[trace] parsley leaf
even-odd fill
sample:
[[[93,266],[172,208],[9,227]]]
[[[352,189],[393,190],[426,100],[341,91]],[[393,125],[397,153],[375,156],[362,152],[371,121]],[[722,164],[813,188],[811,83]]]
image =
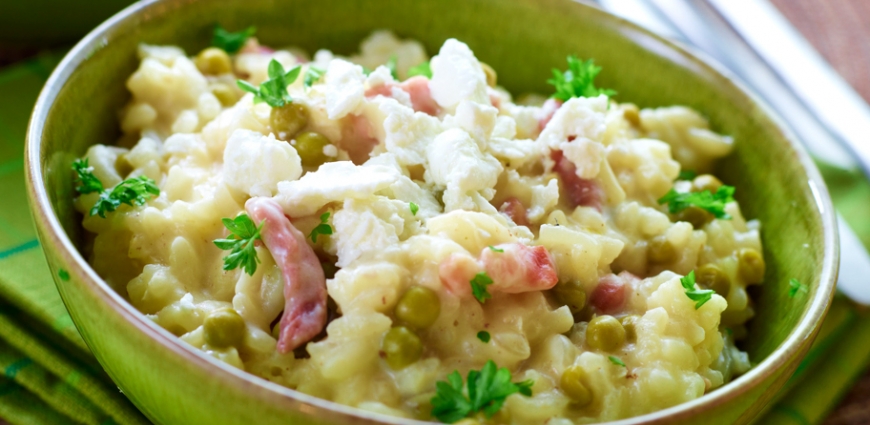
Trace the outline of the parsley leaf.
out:
[[[391,74],[394,79],[398,81],[399,79],[397,69],[397,57],[396,55],[392,55],[385,65],[387,67]]]
[[[227,31],[218,24],[214,29],[212,41],[212,45],[215,47],[221,48],[229,54],[235,53],[241,49],[249,37],[253,36],[256,31],[255,27],[251,26],[242,31],[233,33]]]
[[[328,224],[328,220],[330,216],[330,212],[326,212],[320,216],[320,224],[313,229],[309,235],[312,241],[316,244],[318,235],[333,235],[333,228]]]
[[[419,210],[419,209],[418,205],[413,202],[410,202],[409,206],[410,210],[412,213],[412,215],[416,216],[416,215]]]
[[[481,331],[477,333],[477,338],[484,343],[488,343],[491,339],[491,336],[489,332],[485,331]]]
[[[474,297],[481,303],[485,303],[486,299],[491,298],[491,294],[487,292],[487,286],[493,283],[492,279],[488,276],[486,272],[478,272],[474,277],[470,282],[470,283]]]
[[[219,248],[223,250],[229,250],[232,252],[223,258],[224,262],[223,270],[231,270],[240,267],[248,274],[252,276],[255,272],[260,261],[255,250],[255,240],[261,240],[261,236],[260,232],[263,226],[262,222],[258,228],[253,221],[247,214],[243,213],[238,216],[234,219],[226,218],[222,218],[222,223],[230,232],[227,238],[214,240],[213,243]]]
[[[617,357],[611,355],[608,358],[612,364],[624,367],[626,367],[626,365],[622,360]]]
[[[791,298],[795,297],[799,292],[804,293],[808,292],[807,286],[801,283],[796,279],[793,278],[789,280],[789,284],[790,288],[788,294]]]
[[[77,174],[76,181],[76,191],[82,194],[86,194],[100,192],[99,198],[89,212],[90,216],[97,215],[105,219],[107,212],[114,212],[123,204],[134,206],[142,206],[153,196],[159,195],[160,191],[154,180],[146,176],[141,176],[127,179],[110,189],[105,189],[101,181],[92,173],[93,168],[88,165],[88,159],[73,161],[73,169]]]
[[[292,102],[292,99],[287,91],[287,87],[295,81],[301,72],[301,66],[296,66],[287,73],[281,64],[273,58],[267,68],[269,79],[265,81],[258,87],[244,80],[237,80],[237,84],[240,89],[255,94],[254,103],[265,102],[274,108],[281,107]]]
[[[77,185],[75,189],[78,193],[87,194],[97,192],[102,192],[104,188],[100,180],[92,174],[93,168],[89,166],[87,157],[86,159],[76,159],[73,163],[73,169],[77,175],[75,182]]]
[[[427,61],[410,68],[407,73],[408,77],[418,76],[419,75],[424,76],[430,79],[432,78],[432,72],[430,62]]]
[[[309,66],[304,76],[303,85],[307,88],[311,87],[314,83],[321,79],[325,73],[325,70],[313,66]]]
[[[511,373],[505,368],[498,368],[493,361],[489,360],[480,371],[473,370],[469,371],[467,379],[467,398],[463,393],[463,384],[461,375],[456,370],[447,376],[447,382],[441,381],[436,383],[436,395],[431,399],[432,409],[431,414],[440,421],[446,423],[454,423],[470,415],[482,411],[488,419],[500,410],[508,396],[517,393],[531,397],[533,381],[529,380],[517,383],[511,382]]]
[[[498,248],[495,247],[490,245],[488,247],[491,251],[499,253],[503,253],[504,251],[504,249]]]
[[[686,294],[689,299],[696,302],[695,307],[696,310],[712,298],[713,290],[703,290],[695,289],[695,274],[694,270],[679,280],[686,291]]]
[[[593,81],[602,69],[595,65],[593,58],[585,61],[579,59],[573,55],[567,56],[568,70],[563,72],[557,69],[552,69],[553,78],[547,80],[547,83],[553,85],[557,91],[552,97],[564,101],[574,97],[595,97],[602,94],[609,96],[617,95],[614,90],[596,88]]]
[[[696,176],[697,178],[697,172],[696,172],[692,170],[681,170],[678,176],[677,180],[693,180]]]
[[[731,216],[725,212],[725,207],[727,203],[734,202],[733,196],[735,189],[733,186],[721,185],[715,194],[707,190],[696,192],[681,193],[677,192],[672,188],[668,193],[658,200],[659,204],[668,204],[669,212],[673,214],[681,211],[693,205],[703,209],[713,214],[716,218],[723,219],[731,219]]]

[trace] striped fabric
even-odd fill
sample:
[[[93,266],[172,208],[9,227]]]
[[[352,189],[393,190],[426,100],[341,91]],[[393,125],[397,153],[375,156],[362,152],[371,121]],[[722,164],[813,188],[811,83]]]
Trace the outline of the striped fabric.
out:
[[[138,412],[101,369],[77,332],[58,295],[35,236],[26,202],[23,168],[23,146],[28,118],[39,91],[61,55],[52,53],[0,70],[0,249],[0,417],[12,424],[147,424],[148,420]],[[870,318],[861,317],[845,299],[838,298],[832,307],[821,334],[808,356],[788,385],[782,396],[757,423],[778,425],[819,424],[865,368],[870,357]],[[858,173],[823,167],[835,203],[865,243],[870,242],[870,220],[861,214],[870,210],[870,185]]]

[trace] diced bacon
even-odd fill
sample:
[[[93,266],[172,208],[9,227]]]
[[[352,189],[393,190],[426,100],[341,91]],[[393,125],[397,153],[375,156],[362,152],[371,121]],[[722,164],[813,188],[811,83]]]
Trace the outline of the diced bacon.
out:
[[[264,222],[261,234],[263,242],[282,271],[284,282],[285,309],[279,325],[280,333],[277,346],[278,352],[285,354],[300,346],[314,337],[325,327],[327,316],[327,294],[324,274],[319,260],[313,250],[305,241],[305,237],[290,221],[285,215],[281,207],[272,198],[256,197],[248,200],[245,206],[246,210],[255,223]]]
[[[481,261],[489,277],[493,280],[493,284],[489,287],[490,292],[518,293],[547,290],[556,285],[558,278],[552,257],[543,246],[529,246],[519,243],[509,243],[496,246],[495,250],[488,247],[481,252]]]
[[[563,103],[559,100],[551,98],[545,101],[541,108],[538,118],[539,130],[542,131],[546,126],[552,118],[556,112]]]
[[[428,84],[429,80],[425,77],[421,76],[414,76],[398,84],[392,82],[371,88],[365,91],[365,96],[369,98],[379,95],[387,97],[392,97],[392,91],[393,87],[397,87],[409,94],[412,106],[415,111],[425,113],[429,115],[436,116],[439,111],[439,107],[432,97],[430,91]]]
[[[379,143],[378,139],[374,137],[371,123],[363,116],[350,114],[342,130],[342,139],[336,143],[336,146],[347,152],[351,160],[356,164],[361,164],[368,160],[371,152]]]
[[[452,254],[439,264],[439,275],[442,282],[448,291],[459,297],[466,297],[471,295],[471,291],[470,282],[476,274],[482,271],[482,268],[474,258],[468,255],[456,254]]]
[[[400,88],[409,93],[414,110],[425,113],[429,115],[436,116],[439,111],[439,107],[432,97],[429,87],[429,79],[422,76],[415,76],[406,80],[399,84]]]
[[[502,213],[508,216],[516,224],[520,226],[529,226],[529,222],[527,218],[526,209],[518,199],[514,197],[509,197],[502,205],[499,210]]]
[[[610,274],[601,277],[598,284],[591,294],[590,302],[600,313],[611,314],[618,313],[623,309],[626,298],[626,293],[630,288],[631,284],[639,280],[637,276],[625,271],[618,275]]]
[[[552,152],[551,157],[555,162],[554,170],[558,173],[560,177],[572,207],[583,206],[593,207],[601,212],[601,207],[603,194],[602,190],[594,180],[584,179],[577,176],[575,165],[563,155],[561,151],[556,150]]]

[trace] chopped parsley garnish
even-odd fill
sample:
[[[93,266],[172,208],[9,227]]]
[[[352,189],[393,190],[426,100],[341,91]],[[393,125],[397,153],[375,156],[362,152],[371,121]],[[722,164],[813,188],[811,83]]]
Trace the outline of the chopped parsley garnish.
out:
[[[296,66],[287,73],[281,64],[276,60],[272,59],[268,66],[268,73],[269,79],[265,81],[258,87],[244,80],[237,80],[237,84],[242,90],[255,94],[254,103],[265,102],[273,107],[281,107],[293,101],[286,88],[296,80],[301,71],[301,66]]]
[[[73,169],[77,175],[75,182],[77,183],[76,191],[82,194],[100,192],[99,198],[89,212],[90,216],[97,215],[105,219],[107,212],[112,212],[116,210],[123,204],[134,206],[144,205],[150,197],[159,195],[160,191],[154,180],[146,176],[141,176],[127,179],[110,189],[105,189],[101,181],[92,173],[93,168],[88,165],[88,159],[73,161]]]
[[[469,371],[467,378],[467,397],[463,391],[463,379],[457,370],[447,376],[447,382],[441,381],[436,383],[436,395],[431,399],[432,409],[431,414],[440,421],[444,423],[454,423],[464,418],[482,411],[487,418],[491,418],[494,414],[500,410],[508,396],[517,393],[528,397],[532,395],[532,389],[533,381],[529,380],[517,383],[511,382],[511,373],[505,368],[498,368],[493,361],[489,360],[479,372],[475,370]]]
[[[504,251],[504,249],[498,248],[495,247],[490,245],[488,247],[491,251],[499,253],[503,253]]]
[[[686,296],[691,300],[696,302],[695,307],[696,311],[698,309],[712,298],[714,291],[709,289],[703,290],[695,289],[695,274],[694,270],[679,280],[686,292]]]
[[[727,203],[734,202],[733,194],[736,188],[722,184],[714,194],[707,190],[696,192],[690,192],[684,193],[676,192],[673,188],[664,196],[658,200],[659,204],[668,204],[669,212],[673,214],[677,213],[693,205],[712,213],[716,218],[723,219],[731,219],[731,216],[725,212],[725,207]]]
[[[430,79],[432,78],[432,72],[430,62],[427,61],[410,68],[409,69],[407,74],[409,78],[415,76],[421,75],[426,77]]]
[[[790,288],[788,293],[789,297],[795,297],[799,292],[804,293],[808,292],[807,286],[801,283],[796,279],[793,278],[789,280],[789,284]]]
[[[242,48],[249,37],[253,36],[256,31],[255,27],[251,26],[240,32],[228,32],[218,24],[215,26],[212,41],[213,46],[225,50],[229,55],[237,52]]]
[[[385,65],[390,72],[392,76],[395,80],[399,80],[397,69],[397,57],[396,55],[392,55]]]
[[[608,358],[612,364],[624,367],[626,367],[626,365],[622,360],[617,357],[611,355]]]
[[[309,66],[304,76],[303,83],[304,87],[308,88],[312,86],[316,82],[322,78],[325,73],[325,70],[313,66]]]
[[[696,172],[692,170],[681,170],[678,176],[678,180],[693,180],[696,176],[697,178],[697,172]]]
[[[312,241],[316,244],[318,235],[333,235],[333,228],[328,224],[328,220],[330,216],[330,212],[326,212],[320,216],[320,223],[313,229],[309,235]]]
[[[489,332],[485,331],[481,331],[477,333],[477,338],[484,343],[488,343],[491,339],[491,336]]]
[[[252,276],[255,272],[260,261],[255,250],[255,240],[261,240],[261,236],[260,232],[263,226],[262,222],[258,228],[248,215],[244,213],[233,219],[227,218],[222,218],[222,223],[231,232],[226,239],[217,239],[213,241],[216,246],[222,250],[231,250],[230,254],[223,258],[224,262],[223,270],[232,270],[240,267],[248,274]]]
[[[491,294],[487,291],[487,286],[493,283],[492,279],[488,276],[486,272],[478,272],[474,277],[470,282],[470,283],[474,297],[481,303],[485,303],[486,299],[491,298]]]
[[[410,202],[409,207],[412,214],[412,215],[416,216],[416,215],[419,210],[419,209],[418,205],[413,202]]]
[[[563,101],[567,101],[571,98],[576,97],[595,97],[601,95],[612,96],[616,94],[614,90],[596,88],[593,81],[602,69],[595,65],[593,58],[585,61],[579,59],[573,55],[567,56],[568,70],[563,72],[555,68],[552,70],[553,78],[546,81],[547,83],[553,85],[556,91],[552,97]]]

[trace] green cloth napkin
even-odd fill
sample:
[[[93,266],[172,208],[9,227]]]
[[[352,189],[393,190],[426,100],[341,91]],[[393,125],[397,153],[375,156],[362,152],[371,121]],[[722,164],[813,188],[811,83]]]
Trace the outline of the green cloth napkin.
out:
[[[0,70],[0,191],[3,201],[0,211],[0,417],[13,424],[148,424],[148,420],[142,416],[101,369],[77,332],[59,296],[36,238],[27,206],[23,168],[23,147],[27,122],[37,95],[62,54],[52,53]],[[846,299],[838,297],[832,306],[819,337],[807,357],[788,384],[781,397],[757,423],[770,424],[819,424],[870,362],[870,318],[861,317]],[[870,246],[870,221],[861,215],[870,205],[870,186],[858,171],[848,171],[821,165],[836,205],[866,244]]]

